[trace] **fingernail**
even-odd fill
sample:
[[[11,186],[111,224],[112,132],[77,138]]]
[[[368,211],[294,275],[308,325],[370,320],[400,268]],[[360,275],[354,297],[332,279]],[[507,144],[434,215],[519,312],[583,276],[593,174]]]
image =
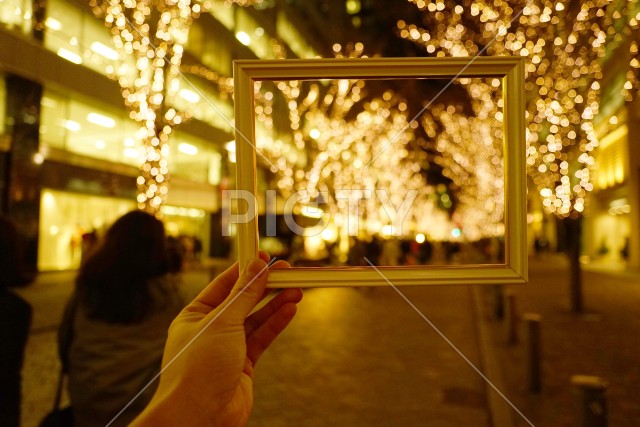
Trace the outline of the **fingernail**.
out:
[[[266,267],[266,263],[260,259],[254,259],[249,262],[247,269],[248,274],[252,276],[255,276],[259,274]]]

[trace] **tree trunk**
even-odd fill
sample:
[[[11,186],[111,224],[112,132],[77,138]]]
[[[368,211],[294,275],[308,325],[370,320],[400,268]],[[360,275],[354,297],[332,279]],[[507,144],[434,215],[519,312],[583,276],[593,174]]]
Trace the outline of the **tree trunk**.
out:
[[[565,249],[569,259],[570,273],[570,294],[571,312],[575,314],[581,314],[583,310],[582,275],[580,261],[580,257],[582,230],[582,217],[576,219],[568,218],[562,220],[564,226],[565,236]]]

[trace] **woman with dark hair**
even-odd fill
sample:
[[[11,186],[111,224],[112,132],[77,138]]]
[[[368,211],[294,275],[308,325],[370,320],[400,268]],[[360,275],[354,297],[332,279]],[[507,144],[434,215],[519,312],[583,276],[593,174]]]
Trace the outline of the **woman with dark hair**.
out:
[[[168,274],[170,269],[165,232],[162,222],[150,214],[140,211],[133,211],[124,215],[113,224],[104,238],[81,266],[76,282],[76,291],[69,304],[61,328],[61,337],[72,337],[61,348],[68,347],[68,355],[61,354],[68,367],[68,389],[74,413],[74,424],[79,427],[89,425],[105,425],[123,410],[113,425],[126,425],[144,408],[155,390],[155,384],[142,391],[147,384],[159,371],[164,343],[169,325],[183,305],[178,293],[175,275]],[[141,390],[141,395],[132,401]]]
[[[21,372],[25,348],[30,327],[32,310],[30,305],[16,294],[10,291],[11,287],[22,286],[32,281],[24,272],[18,241],[18,233],[13,223],[0,215],[0,380],[0,426],[18,426],[20,422],[21,384]]]

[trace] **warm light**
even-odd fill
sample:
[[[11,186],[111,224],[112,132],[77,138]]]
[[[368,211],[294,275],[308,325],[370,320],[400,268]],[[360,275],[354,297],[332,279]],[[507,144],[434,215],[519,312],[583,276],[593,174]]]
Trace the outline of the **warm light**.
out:
[[[106,145],[105,141],[101,140],[97,140],[95,143],[96,148],[100,150],[103,150],[106,146]]]
[[[116,124],[115,120],[109,117],[96,113],[90,113],[87,117],[87,121],[100,126],[107,128],[114,128]]]
[[[195,146],[191,144],[187,143],[180,143],[178,146],[178,151],[188,155],[196,155],[198,152],[198,148]]]
[[[236,148],[235,139],[224,144],[224,148],[228,153],[229,161],[232,163],[236,163]]]
[[[73,63],[77,64],[81,64],[82,62],[82,58],[78,55],[64,48],[59,48],[57,52],[57,55]]]
[[[100,42],[93,42],[91,45],[91,50],[107,59],[112,60],[117,60],[119,57],[118,53],[114,50]]]
[[[165,215],[180,216],[194,218],[201,218],[205,217],[206,213],[202,209],[168,206],[166,205],[161,208],[161,210]]]
[[[79,131],[81,129],[81,125],[77,122],[70,120],[64,120],[63,124],[66,129],[70,131],[75,132]]]
[[[316,206],[315,206],[306,205],[301,208],[301,214],[306,217],[311,218],[318,219],[323,217],[324,213],[324,211],[320,208]]]
[[[139,157],[139,151],[133,148],[129,148],[129,147],[124,149],[123,154],[126,157],[130,158],[135,159]]]
[[[424,15],[424,28],[401,21],[396,22],[400,37],[417,44],[434,56],[472,57],[486,50],[487,55],[512,55],[524,58],[527,101],[527,169],[542,196],[546,211],[564,217],[585,211],[587,196],[593,188],[594,157],[592,152],[598,145],[599,132],[594,129],[594,120],[602,115],[600,108],[604,59],[613,44],[629,38],[626,77],[622,91],[625,101],[631,101],[638,96],[640,59],[637,44],[632,35],[637,32],[639,15],[635,8],[608,7],[609,2],[582,2],[575,13],[565,14],[567,2],[529,3],[521,9],[507,7],[503,1],[452,4],[442,1],[410,0]],[[449,111],[443,116],[442,111],[432,111],[432,117],[423,123],[423,128],[434,143],[425,143],[439,155],[435,160],[443,167],[444,173],[461,190],[456,194],[458,201],[455,211],[464,222],[465,238],[469,238],[468,219],[475,215],[473,205],[490,206],[499,199],[491,196],[490,180],[475,181],[465,170],[487,171],[478,160],[479,156],[460,143],[461,124],[482,117],[491,119],[484,126],[494,137],[501,138],[495,131],[502,115],[495,107],[500,100],[500,92],[486,82],[472,79],[457,79],[475,101],[471,103],[472,114]],[[578,153],[574,168],[565,167],[569,153]],[[579,181],[574,183],[568,176],[580,170]],[[605,22],[620,22],[620,28],[606,27]],[[477,131],[469,133],[467,139],[483,132],[476,124]],[[612,116],[610,123],[617,126],[619,119]],[[604,178],[598,170],[598,180]],[[435,123],[440,129],[432,131]]]
[[[130,117],[139,127],[135,137],[141,146],[137,157],[140,161],[140,175],[136,181],[138,193],[136,198],[139,208],[160,216],[161,209],[168,196],[170,176],[167,159],[171,152],[169,145],[173,128],[189,117],[189,113],[176,110],[166,103],[177,96],[186,97],[188,102],[193,102],[195,97],[187,92],[180,93],[179,76],[186,37],[194,19],[212,6],[210,1],[197,1],[175,0],[162,5],[147,5],[135,0],[125,2],[118,0],[110,2],[109,7],[91,7],[94,14],[103,20],[110,30],[113,47],[95,43],[90,46],[92,51],[108,59],[129,58],[133,60],[105,67],[110,76],[118,81]],[[228,77],[214,77],[215,73],[204,74],[195,72],[208,80],[214,80],[231,95]],[[197,153],[197,148],[188,144],[177,147],[179,151],[189,154]],[[134,151],[124,149],[125,156],[133,159]],[[124,147],[133,148],[135,143],[125,140]],[[70,43],[79,43],[75,36]]]
[[[318,139],[320,136],[320,131],[316,128],[314,128],[310,130],[309,135],[312,139]]]
[[[55,31],[59,31],[62,27],[62,24],[57,20],[51,17],[47,17],[45,21],[45,26],[50,29]]]
[[[236,39],[242,43],[243,45],[248,46],[251,42],[251,38],[247,33],[243,31],[240,31],[235,34]]]
[[[415,240],[417,243],[421,244],[425,242],[426,238],[424,234],[422,233],[420,233],[416,235]]]
[[[200,101],[200,96],[196,93],[188,89],[181,89],[178,94],[181,97],[187,101],[193,104],[194,104]]]
[[[361,5],[360,0],[347,0],[345,4],[346,9],[347,13],[351,14],[355,14],[359,13],[361,9]]]
[[[395,230],[393,226],[388,224],[389,225],[384,225],[382,228],[382,232],[383,236],[391,236],[395,234]]]
[[[55,108],[57,106],[57,102],[53,99],[43,96],[41,101],[41,105],[45,107],[51,108]]]
[[[337,236],[337,234],[333,228],[329,227],[327,227],[321,232],[321,236],[325,241],[332,242],[336,240]]]

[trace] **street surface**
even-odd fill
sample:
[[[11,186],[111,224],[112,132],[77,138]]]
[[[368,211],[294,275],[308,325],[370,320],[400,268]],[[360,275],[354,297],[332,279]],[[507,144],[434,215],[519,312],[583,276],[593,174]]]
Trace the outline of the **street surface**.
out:
[[[455,426],[502,427],[530,425],[523,417],[537,427],[575,427],[570,375],[580,374],[600,376],[608,381],[609,427],[628,426],[640,419],[640,365],[637,361],[640,350],[640,280],[637,275],[609,268],[588,266],[584,272],[585,314],[577,316],[569,312],[567,262],[559,254],[530,259],[530,285],[510,287],[515,293],[518,315],[530,312],[542,314],[542,394],[534,395],[527,391],[523,322],[518,323],[518,344],[506,344],[504,322],[494,317],[491,287],[480,287],[475,294],[470,287],[409,287],[399,288],[415,309],[392,288],[307,289],[296,318],[260,361],[256,369],[254,410],[250,427],[309,426]],[[19,291],[34,307],[34,320],[23,371],[23,427],[35,427],[52,405],[58,372],[55,336],[63,306],[71,290],[75,272],[41,274],[36,284]],[[492,423],[487,383],[465,359],[484,373],[522,415],[500,398],[510,418],[510,423]],[[213,273],[205,268],[183,273],[183,290],[186,297],[191,297],[208,282]],[[501,369],[500,375],[489,374],[481,362],[483,354]],[[479,333],[481,324],[489,334]]]

